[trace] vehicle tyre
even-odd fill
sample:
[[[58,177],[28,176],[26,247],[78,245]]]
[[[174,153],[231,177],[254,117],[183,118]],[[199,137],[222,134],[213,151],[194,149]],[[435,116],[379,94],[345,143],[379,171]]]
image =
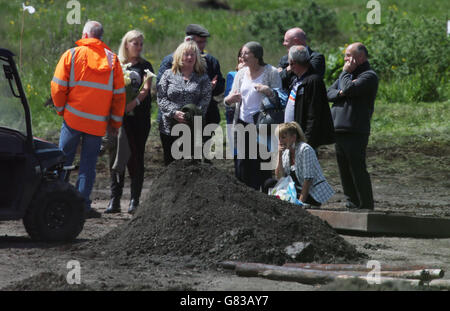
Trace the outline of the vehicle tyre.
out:
[[[42,183],[32,202],[28,208],[23,220],[24,225],[27,232],[33,240],[42,241],[69,241],[75,239],[82,230],[85,222],[84,207],[84,200],[80,193],[70,184],[59,180]]]

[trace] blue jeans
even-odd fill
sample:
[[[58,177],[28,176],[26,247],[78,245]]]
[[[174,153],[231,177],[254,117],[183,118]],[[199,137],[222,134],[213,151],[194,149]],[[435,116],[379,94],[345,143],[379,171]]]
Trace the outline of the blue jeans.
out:
[[[88,211],[91,207],[90,195],[92,191],[96,175],[96,165],[100,149],[102,138],[101,136],[90,135],[71,128],[64,122],[63,122],[60,135],[59,148],[63,150],[66,155],[66,161],[64,165],[68,166],[72,165],[77,149],[81,138],[81,147],[80,164],[78,178],[75,186],[85,199],[86,208]],[[60,177],[64,180],[64,175]]]

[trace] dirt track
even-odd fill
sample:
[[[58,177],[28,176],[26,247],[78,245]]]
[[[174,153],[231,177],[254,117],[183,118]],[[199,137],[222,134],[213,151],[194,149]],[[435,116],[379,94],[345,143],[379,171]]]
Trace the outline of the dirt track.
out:
[[[51,272],[65,277],[69,271],[66,264],[71,260],[79,260],[81,267],[81,278],[84,288],[72,289],[116,290],[166,290],[171,289],[186,290],[315,290],[319,288],[297,283],[273,281],[257,278],[247,278],[237,277],[231,272],[213,268],[206,269],[198,259],[187,256],[178,257],[174,256],[150,255],[145,264],[127,262],[122,260],[116,261],[97,253],[78,247],[103,236],[115,228],[127,223],[132,217],[126,213],[129,190],[125,189],[122,204],[122,213],[117,215],[105,215],[100,219],[89,219],[75,244],[53,245],[32,242],[28,237],[20,221],[8,222],[0,222],[0,288],[19,289],[45,289],[60,290],[73,288],[65,287],[50,274],[39,274],[43,272]],[[395,150],[370,149],[368,162],[373,184],[376,210],[446,217],[450,217],[450,175],[449,146],[425,146],[421,149],[413,148],[399,148]],[[422,239],[387,237],[367,237],[341,236],[347,241],[356,246],[357,250],[384,264],[423,264],[444,269],[447,273],[444,278],[450,280],[450,239]],[[333,208],[340,208],[342,196],[333,149],[328,147],[321,149],[320,161],[325,171],[325,175],[337,192],[327,206]],[[153,129],[148,145],[146,176],[143,198],[152,190],[152,178],[162,170],[161,149]],[[93,195],[94,207],[103,212],[108,202],[109,194],[106,168],[106,157],[99,162],[97,180]],[[232,174],[233,161],[214,160],[213,165]],[[34,279],[23,281],[33,275]],[[130,184],[127,179],[126,187]]]

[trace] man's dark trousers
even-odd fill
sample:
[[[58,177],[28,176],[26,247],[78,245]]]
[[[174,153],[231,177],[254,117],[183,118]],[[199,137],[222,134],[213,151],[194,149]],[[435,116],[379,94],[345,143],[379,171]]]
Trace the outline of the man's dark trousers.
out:
[[[366,165],[366,150],[369,138],[369,134],[349,133],[335,132],[336,143],[335,145],[337,161],[340,173],[341,181],[346,199],[361,209],[369,209],[373,210],[374,206],[371,180]]]

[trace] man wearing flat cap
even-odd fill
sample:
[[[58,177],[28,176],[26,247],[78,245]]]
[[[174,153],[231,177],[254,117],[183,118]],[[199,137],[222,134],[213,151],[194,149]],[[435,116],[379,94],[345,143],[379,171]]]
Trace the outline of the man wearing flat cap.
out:
[[[197,24],[191,24],[186,27],[185,32],[187,37],[184,40],[191,40],[195,41],[203,56],[206,62],[207,69],[206,67],[207,74],[211,82],[212,90],[212,94],[210,103],[206,113],[204,125],[213,124],[220,124],[220,116],[218,106],[218,102],[214,100],[214,96],[217,96],[223,93],[225,88],[225,80],[221,74],[220,65],[217,59],[211,55],[203,52],[207,43],[207,39],[210,35],[207,29]],[[165,57],[162,62],[159,69],[156,80],[157,84],[164,72],[172,67],[173,53]],[[158,114],[158,120],[160,120],[160,114]],[[209,138],[205,137],[205,141]]]
[[[201,37],[209,37],[210,35],[208,31],[208,30],[201,26],[196,24],[191,24],[187,26],[186,31],[186,35],[195,35]]]

